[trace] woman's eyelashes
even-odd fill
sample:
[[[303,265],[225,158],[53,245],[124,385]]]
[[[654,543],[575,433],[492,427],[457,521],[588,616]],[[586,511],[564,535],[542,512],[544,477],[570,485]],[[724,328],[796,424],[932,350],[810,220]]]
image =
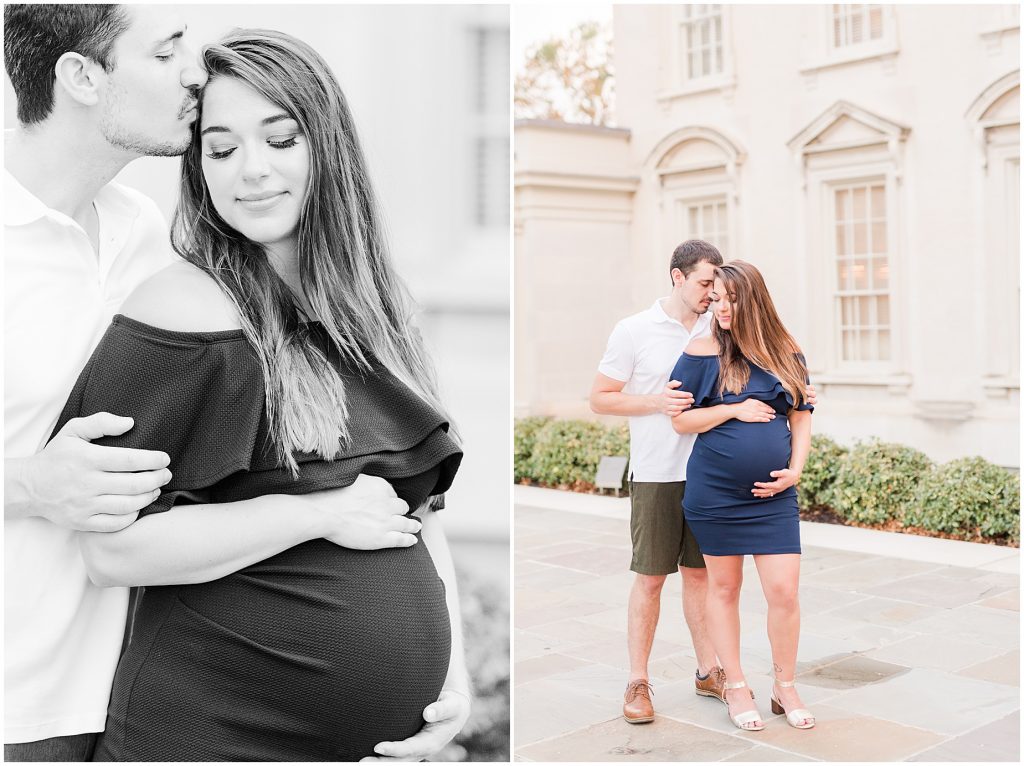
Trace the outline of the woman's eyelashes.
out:
[[[298,144],[298,133],[285,136],[274,136],[266,138],[266,143],[273,148],[278,149],[286,149],[294,147]],[[232,155],[238,146],[222,146],[220,147],[211,147],[206,156],[211,159],[215,160],[224,159]]]

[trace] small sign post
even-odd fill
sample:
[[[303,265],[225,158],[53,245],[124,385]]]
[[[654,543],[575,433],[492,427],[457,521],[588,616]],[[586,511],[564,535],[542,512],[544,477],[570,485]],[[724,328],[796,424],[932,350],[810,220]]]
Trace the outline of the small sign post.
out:
[[[621,494],[622,482],[628,463],[628,457],[622,456],[603,456],[600,460],[594,484],[602,493],[607,489],[614,490],[616,497]]]

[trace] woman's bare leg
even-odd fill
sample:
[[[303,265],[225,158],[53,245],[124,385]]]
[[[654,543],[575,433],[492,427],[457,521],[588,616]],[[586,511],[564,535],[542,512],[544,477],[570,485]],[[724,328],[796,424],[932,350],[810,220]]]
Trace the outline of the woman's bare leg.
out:
[[[754,555],[754,560],[768,605],[767,626],[772,652],[774,674],[777,679],[790,682],[795,677],[800,628],[799,587],[800,555],[795,554]],[[791,710],[804,707],[796,688],[781,688],[776,685],[773,692],[786,710]]]
[[[738,603],[743,574],[743,556],[716,556],[704,555],[708,576],[706,619],[707,633],[725,672],[727,682],[734,683],[745,680],[740,660],[740,628]],[[747,689],[726,690],[726,696],[732,716],[755,709],[756,705]]]

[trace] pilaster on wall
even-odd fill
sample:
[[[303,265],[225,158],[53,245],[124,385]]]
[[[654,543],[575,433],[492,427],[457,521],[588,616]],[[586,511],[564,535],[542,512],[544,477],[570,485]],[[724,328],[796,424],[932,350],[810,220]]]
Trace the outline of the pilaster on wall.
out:
[[[515,334],[515,412],[516,416],[548,414],[576,418],[589,415],[587,396],[608,335],[616,321],[630,312],[629,248],[634,194],[640,180],[630,173],[629,130],[543,121],[522,121],[516,123],[514,174],[515,204]]]

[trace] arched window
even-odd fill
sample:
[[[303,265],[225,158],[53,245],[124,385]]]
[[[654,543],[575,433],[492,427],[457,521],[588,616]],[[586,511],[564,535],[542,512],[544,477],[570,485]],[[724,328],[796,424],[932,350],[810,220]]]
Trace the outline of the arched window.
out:
[[[988,395],[1005,397],[1010,389],[1019,389],[1020,343],[1018,318],[1020,307],[1020,253],[1018,248],[1020,229],[1019,69],[1002,77],[983,91],[967,110],[966,118],[975,138],[978,154],[979,205],[976,209],[981,235],[981,266],[985,273],[986,299],[984,303],[983,334],[987,337],[984,382]]]
[[[721,133],[711,128],[694,126],[677,130],[662,140],[650,155],[647,165],[656,179],[662,232],[662,252],[669,252],[681,241],[693,238],[703,239],[717,246],[727,259],[741,256],[737,232],[738,192],[738,168],[745,156],[735,143]]]

